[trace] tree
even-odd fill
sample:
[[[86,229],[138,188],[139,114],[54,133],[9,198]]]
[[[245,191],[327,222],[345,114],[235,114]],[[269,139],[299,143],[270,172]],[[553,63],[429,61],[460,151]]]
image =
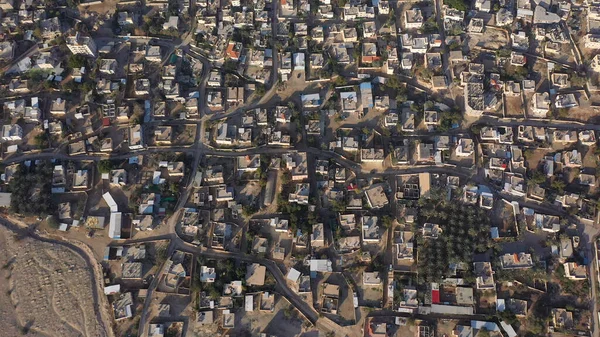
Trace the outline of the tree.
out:
[[[508,48],[503,48],[496,50],[496,56],[499,57],[503,58],[510,57],[512,50]]]
[[[529,180],[535,184],[541,184],[545,182],[546,180],[546,176],[541,172],[536,170],[533,174],[531,179]]]
[[[569,109],[567,108],[560,108],[556,110],[558,119],[559,118],[568,118],[569,116]]]
[[[72,69],[77,69],[85,66],[86,64],[86,57],[80,54],[74,54],[68,57],[67,66]]]
[[[347,79],[343,76],[337,76],[334,80],[333,82],[335,86],[343,86],[347,84]]]
[[[394,219],[391,217],[387,215],[385,216],[383,216],[382,221],[383,227],[387,229],[391,228],[393,224]]]
[[[396,89],[396,90],[400,88],[400,82],[398,79],[398,77],[392,76],[385,81],[385,86],[388,88],[392,89]]]
[[[551,188],[558,192],[559,194],[563,194],[564,193],[564,189],[566,186],[565,182],[559,179],[555,179],[551,184]]]
[[[259,96],[263,97],[266,92],[265,87],[263,84],[259,83],[257,83],[255,87],[254,95]]]
[[[453,51],[456,50],[460,49],[461,46],[459,42],[455,40],[453,40],[448,46],[449,50]]]
[[[468,3],[467,5],[466,1],[460,0],[444,0],[444,4],[445,4],[453,8],[457,9],[461,11],[467,11],[468,9]]]
[[[441,113],[440,122],[440,124],[438,128],[440,131],[446,131],[450,130],[453,126],[455,124],[459,124],[461,123],[463,119],[463,115],[458,111],[445,111]]]
[[[130,119],[131,123],[135,125],[140,124],[142,124],[143,121],[143,117],[145,113],[143,108],[142,108],[141,104],[134,104],[133,107],[133,111],[132,115]]]
[[[59,223],[55,216],[51,215],[49,216],[48,216],[46,220],[48,225],[52,228],[54,229],[58,229],[59,225]]]
[[[406,87],[404,86],[400,87],[399,87],[397,92],[396,99],[398,103],[399,104],[404,102],[408,100],[408,91]]]
[[[395,13],[394,9],[390,9],[390,11],[388,15],[388,18],[386,22],[386,26],[391,26],[394,22],[395,24],[396,16],[395,18]]]
[[[44,148],[48,148],[50,145],[50,139],[49,135],[45,132],[41,132],[43,133],[37,134],[34,138],[34,142],[37,147]]]
[[[112,169],[113,171],[113,165],[112,161],[108,160],[100,160],[98,164],[98,169],[100,173],[109,173]]]
[[[164,337],[177,337],[179,333],[179,329],[178,328],[174,326],[170,326],[165,333]]]
[[[479,330],[478,334],[476,335],[479,337],[489,337],[490,335],[489,331],[484,328],[484,329]]]
[[[514,324],[518,323],[518,320],[516,316],[513,312],[509,310],[506,310],[503,312],[498,313],[499,318],[506,322],[508,324],[514,325]]]
[[[587,81],[586,77],[580,75],[576,73],[574,73],[571,75],[571,79],[570,79],[572,86],[577,87],[583,87],[585,86]]]
[[[422,28],[421,29],[421,33],[424,34],[431,34],[439,32],[439,28],[434,16],[432,16],[424,23]]]
[[[249,217],[251,216],[259,210],[253,205],[246,205],[242,207],[243,216],[244,215],[245,217]]]

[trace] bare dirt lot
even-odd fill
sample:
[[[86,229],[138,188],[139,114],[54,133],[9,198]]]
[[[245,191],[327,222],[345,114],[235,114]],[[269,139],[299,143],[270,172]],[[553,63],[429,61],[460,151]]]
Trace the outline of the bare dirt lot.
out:
[[[17,315],[16,309],[11,300],[11,287],[8,282],[0,282],[0,314],[2,325],[3,334],[10,336],[18,336],[22,330],[24,325]],[[8,263],[10,256],[6,250],[6,236],[10,235],[4,228],[0,227],[0,245],[1,249],[0,262],[4,267]],[[12,272],[7,268],[2,268],[0,275],[4,281]],[[41,335],[29,330],[29,336],[37,337]]]
[[[505,100],[506,104],[506,108],[505,110],[506,116],[515,117],[523,117],[523,109],[524,107],[520,97],[518,97],[506,96]]]
[[[481,47],[491,49],[499,49],[504,46],[508,45],[508,39],[505,33],[499,30],[492,29],[488,29],[482,34],[472,34],[469,41],[469,49],[473,49],[475,47]]]
[[[92,274],[86,261],[73,251],[61,245],[43,242],[27,237],[17,237],[0,225],[0,261],[2,265],[2,273],[6,282],[2,282],[3,291],[0,300],[0,310],[3,314],[3,336],[16,336],[21,334],[55,336],[107,336],[107,332],[96,316],[96,302],[92,288]]]

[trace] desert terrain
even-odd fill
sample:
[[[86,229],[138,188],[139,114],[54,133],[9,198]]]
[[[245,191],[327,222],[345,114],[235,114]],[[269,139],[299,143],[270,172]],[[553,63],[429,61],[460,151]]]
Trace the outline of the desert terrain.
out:
[[[36,336],[107,336],[107,330],[103,323],[98,320],[91,268],[82,257],[72,250],[62,245],[40,241],[27,236],[20,236],[0,225],[0,262],[2,278],[4,282],[0,282],[0,315],[3,325],[2,336],[17,336],[21,335]]]

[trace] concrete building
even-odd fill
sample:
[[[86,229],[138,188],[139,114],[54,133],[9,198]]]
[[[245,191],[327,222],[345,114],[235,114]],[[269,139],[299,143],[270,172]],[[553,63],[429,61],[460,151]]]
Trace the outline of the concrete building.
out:
[[[67,46],[73,54],[79,54],[91,57],[96,57],[97,48],[93,38],[89,37],[78,32],[73,36],[69,36],[66,41]]]
[[[6,142],[21,141],[23,136],[23,129],[17,124],[14,124],[10,125],[3,125],[2,127],[0,140],[3,142]]]

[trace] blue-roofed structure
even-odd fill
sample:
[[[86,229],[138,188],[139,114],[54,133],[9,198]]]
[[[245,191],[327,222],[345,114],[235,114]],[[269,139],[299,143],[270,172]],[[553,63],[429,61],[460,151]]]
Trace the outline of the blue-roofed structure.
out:
[[[374,107],[372,92],[372,86],[370,82],[364,82],[359,85],[361,96],[361,101],[363,109],[372,108]]]

